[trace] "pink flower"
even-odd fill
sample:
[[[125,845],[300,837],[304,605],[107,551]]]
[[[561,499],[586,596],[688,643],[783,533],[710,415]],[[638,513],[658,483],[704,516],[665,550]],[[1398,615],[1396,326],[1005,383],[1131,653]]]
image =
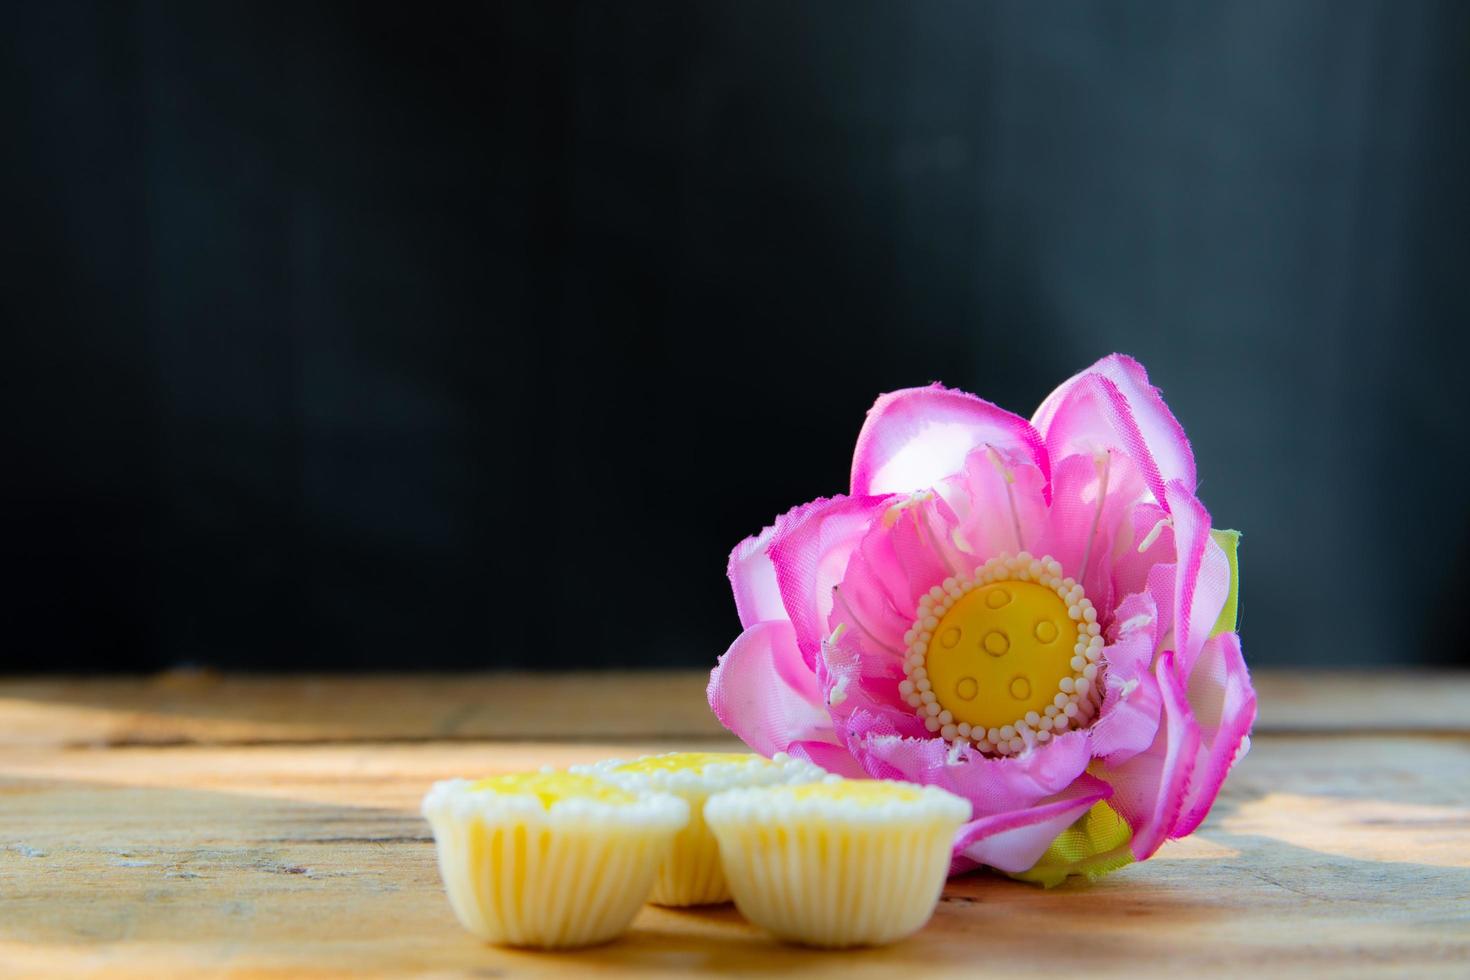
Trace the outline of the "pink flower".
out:
[[[970,799],[974,816],[954,841],[954,871],[983,865],[1052,885],[1070,873],[1096,874],[1153,854],[1166,838],[1188,835],[1204,820],[1230,767],[1247,750],[1256,702],[1235,630],[1235,533],[1212,532],[1209,514],[1196,497],[1195,461],[1184,432],[1137,361],[1114,354],[1059,386],[1028,421],[974,396],[938,385],[884,394],[869,412],[854,453],[851,493],[798,506],[732,552],[728,569],[743,630],[712,672],[708,700],[721,721],[758,753],[788,752],[846,776],[902,779],[939,786]]]

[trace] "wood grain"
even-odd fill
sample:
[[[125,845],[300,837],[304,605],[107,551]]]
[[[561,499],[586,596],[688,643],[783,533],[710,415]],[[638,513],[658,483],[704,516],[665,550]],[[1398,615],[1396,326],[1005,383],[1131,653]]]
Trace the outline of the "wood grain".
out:
[[[705,704],[706,671],[634,673],[304,676],[289,677],[222,675],[207,671],[176,671],[154,677],[106,679],[40,678],[0,681],[0,745],[123,746],[135,745],[301,743],[338,741],[561,739],[665,739],[719,737],[726,734]],[[1255,678],[1261,706],[1257,732],[1316,731],[1470,732],[1470,675],[1445,673],[1345,674],[1264,673]]]
[[[281,744],[112,744],[32,727],[0,744],[0,976],[563,976],[800,975],[874,977],[921,970],[928,976],[1198,975],[1465,976],[1470,973],[1470,738],[1462,734],[1261,733],[1200,833],[1094,885],[1070,884],[1050,892],[981,874],[951,881],[932,924],[912,940],[884,949],[828,954],[784,946],[747,925],[730,906],[692,913],[645,908],[628,937],[602,948],[563,955],[510,951],[480,945],[458,927],[445,901],[418,801],[432,780],[661,750],[731,745],[729,737],[647,731],[668,722],[639,719],[653,700],[690,687],[690,675],[646,675],[621,692],[644,710],[565,714],[562,739],[540,726],[518,738],[506,720],[471,715],[495,740],[428,740],[421,728],[335,709],[330,726],[287,709],[196,707],[181,693],[164,717],[239,726],[274,724]],[[443,679],[396,678],[396,699],[377,701],[387,679],[316,683],[315,703],[358,704],[358,712],[433,720],[432,697],[446,689]],[[139,707],[106,704],[116,687],[71,681],[65,711],[128,713],[128,731],[171,731]],[[559,678],[539,687],[584,708],[605,700],[582,679]],[[343,731],[348,741],[302,744],[303,731]],[[0,727],[9,731],[16,685],[6,685]],[[246,688],[303,690],[299,681],[244,682]],[[364,732],[388,730],[396,741],[360,741]],[[239,693],[242,682],[225,678],[218,685]],[[628,726],[626,736],[600,732],[606,726]]]

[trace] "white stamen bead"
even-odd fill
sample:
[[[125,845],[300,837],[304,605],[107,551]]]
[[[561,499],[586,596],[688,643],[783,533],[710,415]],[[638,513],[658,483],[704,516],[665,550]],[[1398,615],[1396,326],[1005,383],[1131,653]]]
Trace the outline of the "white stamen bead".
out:
[[[1098,669],[1097,664],[1089,663],[1082,670],[1083,677],[1090,681],[1095,679],[1097,675]]]
[[[1091,685],[1090,680],[1084,676],[1075,680],[1074,685],[1077,691],[1085,695],[1089,692]]]
[[[930,702],[926,704],[925,711],[928,716],[937,720],[939,714],[941,710],[940,706],[934,702]],[[1069,706],[1075,709],[1075,705]]]
[[[949,725],[953,723],[953,714],[947,709],[941,711],[938,717],[942,725]]]
[[[951,724],[943,724],[940,730],[942,737],[948,740],[955,740],[957,733],[957,729],[955,725]]]
[[[1073,678],[1069,677],[1062,677],[1059,682],[1060,690],[1065,693],[1070,694],[1074,692],[1075,684]]]
[[[900,695],[906,698],[915,691],[915,684],[910,680],[905,680],[899,684],[899,691]]]
[[[1054,696],[1053,703],[1058,709],[1064,709],[1069,699],[1065,693],[1059,693]]]
[[[983,753],[987,753],[994,750],[994,745],[987,739],[981,739],[976,742],[976,748]]]
[[[1087,666],[1087,662],[1084,656],[1080,655],[1074,655],[1070,662],[1070,665],[1074,672],[1080,672],[1085,670]]]
[[[1013,753],[1019,753],[1025,749],[1025,743],[1019,736],[1011,739],[1009,746]]]
[[[918,690],[926,694],[932,694],[932,686],[930,681],[925,677],[917,679],[914,686]]]
[[[1063,710],[1064,713],[1067,718],[1076,718],[1079,713],[1079,710],[1076,704],[1077,703],[1069,702]]]
[[[927,730],[931,732],[936,732],[941,728],[936,718],[932,717],[926,718],[924,723]]]
[[[971,733],[971,726],[966,722],[960,722],[957,727],[958,735],[968,738]]]
[[[1040,724],[1041,717],[1036,711],[1028,711],[1024,719],[1027,725],[1034,728]]]
[[[1014,738],[1016,734],[1015,728],[1011,725],[1005,725],[1000,728],[999,733],[1001,739],[1006,740],[1010,740]]]

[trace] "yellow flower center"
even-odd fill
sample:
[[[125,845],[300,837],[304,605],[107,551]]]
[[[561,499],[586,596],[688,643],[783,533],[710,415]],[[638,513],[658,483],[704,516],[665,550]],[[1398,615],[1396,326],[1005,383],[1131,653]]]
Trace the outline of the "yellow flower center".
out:
[[[1097,613],[1078,582],[1064,575],[1060,563],[1048,556],[1037,558],[1025,553],[997,556],[968,574],[949,578],[920,598],[915,620],[904,638],[904,679],[898,693],[916,712],[928,730],[952,742],[970,743],[982,752],[1004,755],[1020,754],[1094,718],[1102,702],[1101,656],[1104,645]]]
[[[1009,725],[1029,712],[1042,712],[1052,703],[1060,680],[1073,674],[1072,661],[1078,630],[1064,603],[1054,590],[1032,582],[1004,581],[966,592],[940,619],[928,646],[927,675],[939,704],[959,722],[986,729]]]
[[[638,799],[634,794],[590,776],[561,772],[530,772],[506,774],[478,780],[469,787],[470,791],[490,791],[501,795],[532,796],[539,798],[543,806],[548,809],[556,802],[569,799],[588,799],[611,804],[632,804]]]

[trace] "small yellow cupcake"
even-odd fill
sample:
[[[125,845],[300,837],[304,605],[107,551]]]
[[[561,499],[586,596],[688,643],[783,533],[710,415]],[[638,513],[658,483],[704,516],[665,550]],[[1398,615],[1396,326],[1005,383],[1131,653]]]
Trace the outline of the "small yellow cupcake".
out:
[[[731,896],[720,863],[718,845],[705,824],[702,813],[705,802],[712,794],[735,788],[810,783],[825,778],[826,772],[812,763],[779,753],[770,759],[751,753],[687,753],[673,752],[626,761],[614,759],[586,767],[573,767],[571,771],[590,774],[629,791],[670,793],[684,799],[690,807],[690,822],[676,837],[673,849],[659,872],[650,901],[663,906],[688,906],[726,902]]]
[[[624,932],[646,899],[679,830],[688,822],[688,804],[673,795],[630,792],[586,775],[544,771],[500,776],[473,782],[460,779],[436,783],[424,799],[423,812],[433,827],[441,873],[456,916],[467,929],[489,942],[517,946],[569,948],[609,941]]]
[[[734,790],[716,795],[705,805],[704,818],[718,841],[724,870],[737,907],[748,919],[787,940],[820,947],[876,945],[894,941],[919,930],[932,915],[948,873],[953,836],[971,814],[970,802],[937,788],[892,781],[830,779],[805,785]]]

